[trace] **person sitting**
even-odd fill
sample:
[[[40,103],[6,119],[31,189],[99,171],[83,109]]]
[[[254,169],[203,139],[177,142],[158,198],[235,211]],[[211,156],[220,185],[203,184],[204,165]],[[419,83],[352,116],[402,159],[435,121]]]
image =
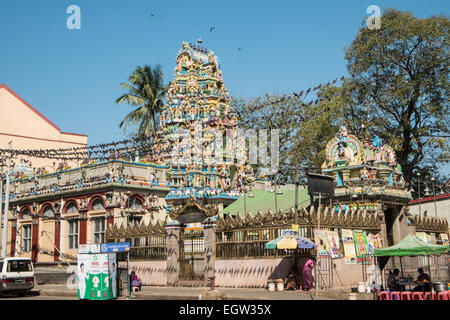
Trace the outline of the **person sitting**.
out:
[[[419,275],[417,279],[417,286],[412,290],[415,291],[430,291],[431,287],[430,286],[430,277],[427,273],[426,274],[422,268],[420,268],[416,271],[418,271]]]
[[[288,290],[297,290],[298,287],[297,282],[297,277],[295,272],[294,267],[291,267],[289,272],[286,278],[285,285],[285,289]]]
[[[131,274],[131,287],[135,287],[139,288],[139,291],[141,291],[142,282],[141,281],[135,273],[135,271],[132,271]]]
[[[387,280],[387,285],[389,290],[392,291],[401,291],[401,285],[400,287],[398,276],[400,272],[398,269],[394,269],[393,272],[389,271],[389,276]]]

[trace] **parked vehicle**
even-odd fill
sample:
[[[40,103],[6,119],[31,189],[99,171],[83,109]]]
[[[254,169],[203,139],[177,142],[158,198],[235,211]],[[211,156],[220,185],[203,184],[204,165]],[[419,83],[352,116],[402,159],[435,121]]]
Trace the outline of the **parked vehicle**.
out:
[[[34,268],[31,259],[27,258],[10,258],[0,259],[0,272],[1,280],[0,293],[16,293],[22,296],[33,288],[35,283]]]

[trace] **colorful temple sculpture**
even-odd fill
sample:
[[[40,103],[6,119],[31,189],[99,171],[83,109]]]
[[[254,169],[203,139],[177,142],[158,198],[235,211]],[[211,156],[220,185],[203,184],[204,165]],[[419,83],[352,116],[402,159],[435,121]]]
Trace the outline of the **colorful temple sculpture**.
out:
[[[322,166],[322,173],[333,176],[335,181],[334,210],[341,215],[348,214],[355,210],[360,210],[370,214],[378,213],[385,223],[385,229],[381,232],[384,237],[385,244],[394,244],[400,240],[409,233],[408,227],[411,223],[408,213],[407,206],[412,197],[406,186],[401,167],[396,160],[395,153],[391,147],[383,144],[377,136],[370,137],[366,131],[362,140],[349,133],[346,127],[341,127],[337,136],[328,143],[326,149],[326,160]]]
[[[233,155],[227,154],[226,139],[227,133],[236,139],[237,129],[237,117],[230,105],[230,96],[223,82],[220,60],[213,52],[184,42],[176,57],[176,65],[173,80],[169,87],[167,95],[167,103],[162,110],[160,118],[160,130],[158,134],[157,143],[163,151],[158,159],[162,165],[168,166],[167,178],[172,188],[166,198],[168,205],[167,210],[171,219],[177,220],[188,199],[201,199],[207,202],[206,206],[210,209],[228,204],[239,198],[244,188],[253,188],[253,168],[241,159],[245,154],[245,145],[238,145],[232,149]],[[216,139],[219,134],[226,143],[219,146]],[[199,216],[196,222],[202,222]],[[207,212],[217,212],[212,209]]]
[[[380,268],[385,274],[398,265],[385,261],[381,263],[365,256],[375,249],[397,243],[409,233],[419,233],[443,244],[448,242],[448,223],[446,219],[410,215],[408,206],[411,196],[405,185],[401,168],[392,149],[366,133],[362,139],[350,134],[344,126],[328,144],[321,173],[334,177],[335,193],[333,199],[323,199],[320,206],[310,199],[305,188],[299,188],[296,198],[294,186],[285,186],[276,191],[255,177],[252,166],[247,162],[245,141],[240,140],[236,116],[230,105],[230,97],[223,83],[220,61],[211,51],[184,43],[176,58],[175,75],[167,94],[167,101],[160,116],[160,130],[152,143],[151,154],[136,155],[137,148],[127,147],[124,152],[98,162],[87,160],[79,167],[55,166],[54,172],[38,170],[22,160],[14,167],[9,206],[7,251],[9,256],[29,257],[38,264],[76,263],[79,244],[114,242],[130,242],[130,268],[138,273],[144,285],[206,285],[213,277],[217,287],[266,287],[269,279],[285,278],[293,263],[293,250],[266,248],[267,243],[298,230],[299,235],[314,238],[318,246],[317,250],[300,248],[295,256],[300,270],[311,255],[321,259],[321,273],[317,285],[326,288],[352,288],[362,281],[379,281]],[[438,260],[446,260],[442,255],[431,267],[432,277],[448,277],[448,268],[443,270]],[[410,261],[403,260],[405,271],[415,272],[423,262],[418,258]]]

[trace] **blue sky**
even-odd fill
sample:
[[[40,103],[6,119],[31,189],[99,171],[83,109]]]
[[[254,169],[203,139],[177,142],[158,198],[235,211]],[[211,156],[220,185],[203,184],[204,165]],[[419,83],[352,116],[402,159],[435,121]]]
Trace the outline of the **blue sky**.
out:
[[[350,45],[362,23],[369,5],[378,5],[382,11],[388,7],[411,11],[418,17],[450,13],[450,2],[434,0],[383,1],[379,0],[319,1],[231,1],[175,1],[133,0],[127,1],[105,0],[40,0],[0,0],[0,83],[5,83],[46,116],[64,131],[88,134],[90,145],[124,139],[124,131],[118,128],[118,123],[132,108],[125,105],[117,105],[114,100],[123,93],[120,85],[138,65],[161,63],[167,82],[172,80],[176,54],[183,41],[193,42],[200,36],[203,40],[203,46],[214,51],[221,59],[225,84],[231,94],[238,97],[253,97],[266,93],[287,93],[302,90],[347,74],[343,48]],[[70,30],[66,27],[67,7],[74,4],[81,8],[81,30]],[[215,31],[209,32],[210,26],[215,26]]]

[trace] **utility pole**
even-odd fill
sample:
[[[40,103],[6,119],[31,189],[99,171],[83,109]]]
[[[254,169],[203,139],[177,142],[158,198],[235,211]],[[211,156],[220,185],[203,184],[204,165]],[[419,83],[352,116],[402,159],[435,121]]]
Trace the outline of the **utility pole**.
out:
[[[297,217],[298,213],[298,194],[299,174],[299,170],[297,169],[295,173],[295,193],[294,218],[294,224],[297,225],[297,234],[298,232],[298,227],[297,223],[298,223]],[[297,254],[296,256],[297,249],[293,251],[294,269],[297,274]]]
[[[7,232],[8,214],[9,208],[10,186],[11,163],[12,149],[12,143],[10,140],[9,145],[9,152],[7,166],[6,186],[5,205],[3,221],[3,231],[2,252],[2,258],[6,258],[7,250]]]

